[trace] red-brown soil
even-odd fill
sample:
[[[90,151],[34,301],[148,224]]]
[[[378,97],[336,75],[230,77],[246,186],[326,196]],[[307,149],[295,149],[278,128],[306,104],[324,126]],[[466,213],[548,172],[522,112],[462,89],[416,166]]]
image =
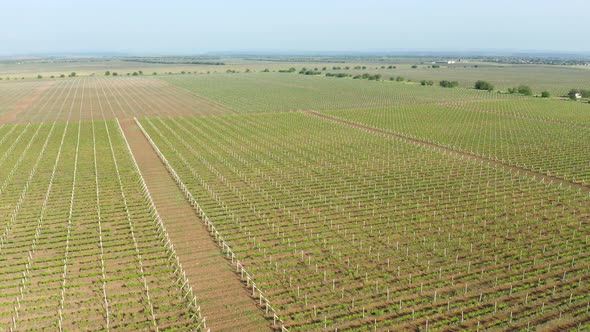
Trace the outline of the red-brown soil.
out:
[[[194,291],[207,323],[212,331],[271,331],[271,323],[265,320],[263,310],[257,307],[256,302],[234,272],[232,266],[224,257],[210,236],[202,220],[198,217],[149,143],[132,120],[122,120],[121,124],[145,181],[182,265]]]
[[[5,114],[0,115],[0,123],[14,122],[17,120],[17,116],[20,112],[24,110],[37,100],[51,85],[53,85],[54,81],[49,81],[44,84],[36,89],[29,95],[22,99],[15,105],[14,109],[4,113]]]

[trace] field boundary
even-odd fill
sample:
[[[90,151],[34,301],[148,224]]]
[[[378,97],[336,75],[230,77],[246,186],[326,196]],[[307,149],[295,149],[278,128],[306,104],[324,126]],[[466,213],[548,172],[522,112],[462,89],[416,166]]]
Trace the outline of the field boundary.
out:
[[[176,84],[172,84],[169,82],[159,79],[158,80],[168,86],[178,89],[195,97],[201,100],[211,104],[219,107],[224,110],[225,110],[234,114],[238,114],[241,112],[239,112],[219,103],[204,97],[182,86]]]
[[[134,121],[138,127],[167,169],[193,208],[205,224],[209,232],[227,259],[231,259],[231,262],[236,268],[235,272],[243,283],[244,281],[247,288],[252,290],[252,296],[255,300],[258,296],[260,307],[264,307],[266,314],[272,314],[273,320],[273,328],[277,328],[277,323],[280,323],[280,330],[286,332],[290,331],[284,325],[284,321],[278,316],[276,311],[271,305],[269,300],[263,294],[262,290],[256,286],[252,276],[247,271],[237,258],[236,255],[207,216],[174,169],[162,153],[141,124],[135,116]]]
[[[576,182],[555,176],[534,171],[518,165],[508,164],[497,159],[489,158],[472,153],[454,149],[444,145],[426,141],[398,134],[381,129],[324,114],[311,110],[302,111],[303,114],[358,129],[366,131],[370,133],[377,134],[387,137],[393,138],[408,143],[420,146],[433,148],[441,151],[450,153],[473,160],[484,162],[504,169],[512,172],[516,171],[518,174],[522,174],[530,176],[534,179],[541,178],[540,182],[550,181],[550,183],[556,182],[561,185],[565,185],[573,189],[577,189],[582,192],[590,194],[590,186],[582,182]]]
[[[168,253],[168,260],[172,260],[172,264],[175,269],[174,273],[177,278],[176,284],[180,285],[179,291],[185,291],[183,298],[187,299],[187,296],[191,295],[188,302],[189,309],[192,305],[196,313],[192,318],[196,316],[197,320],[206,332],[210,332],[210,330],[206,324],[206,319],[202,314],[201,309],[193,292],[192,288],[184,270],[183,269],[170,238],[154,203],[150,192],[148,188],[134,156],[125,134],[122,128],[118,118],[116,118],[117,125],[120,133],[124,140],[125,145],[132,160],[134,170],[136,171],[139,176],[141,189],[145,199],[149,202],[149,209],[154,218],[153,222],[157,225],[159,232],[160,242],[164,242],[164,246]]]

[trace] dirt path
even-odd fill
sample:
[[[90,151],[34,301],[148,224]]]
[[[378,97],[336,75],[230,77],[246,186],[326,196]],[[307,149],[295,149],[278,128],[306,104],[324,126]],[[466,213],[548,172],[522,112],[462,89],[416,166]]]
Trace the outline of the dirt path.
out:
[[[17,115],[28,107],[40,97],[55,81],[47,81],[46,83],[36,89],[30,94],[18,102],[13,110],[6,112],[0,116],[0,123],[15,122],[17,119]]]
[[[492,159],[480,156],[463,151],[450,148],[443,145],[406,137],[373,127],[360,124],[313,111],[303,111],[303,113],[311,116],[345,125],[370,132],[380,134],[384,136],[391,137],[406,142],[418,145],[434,148],[474,160],[483,161],[492,165],[508,170],[525,174],[532,177],[536,177],[545,181],[551,181],[572,187],[574,189],[578,189],[586,193],[590,193],[590,186],[580,183],[574,182],[554,176],[545,174],[502,162]]]
[[[192,286],[209,328],[213,331],[271,331],[271,324],[264,317],[264,312],[258,308],[255,301],[234,272],[232,266],[223,256],[202,222],[192,208],[157,155],[132,119],[121,120],[121,125],[126,136],[157,209],[168,232],[180,261]]]

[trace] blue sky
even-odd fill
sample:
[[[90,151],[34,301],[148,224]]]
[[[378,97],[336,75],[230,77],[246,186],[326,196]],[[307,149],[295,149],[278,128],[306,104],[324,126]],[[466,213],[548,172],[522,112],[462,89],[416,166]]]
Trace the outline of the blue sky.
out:
[[[43,53],[92,52],[105,51],[141,54],[189,54],[220,51],[455,51],[486,50],[530,50],[579,52],[590,53],[590,43],[586,40],[590,26],[590,0],[555,1],[543,0],[450,0],[444,1],[424,0],[388,1],[382,0],[336,1],[332,0],[258,1],[210,0],[206,1],[170,0],[96,0],[0,0],[0,55]]]

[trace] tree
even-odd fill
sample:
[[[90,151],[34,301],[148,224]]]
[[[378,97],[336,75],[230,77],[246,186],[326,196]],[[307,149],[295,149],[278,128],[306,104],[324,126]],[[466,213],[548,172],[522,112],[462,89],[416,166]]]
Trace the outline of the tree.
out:
[[[269,72],[271,71],[267,68],[266,68],[261,72]]]
[[[401,76],[397,76],[396,79],[397,82],[401,82],[405,80],[405,78]]]
[[[134,76],[138,76],[138,72],[133,72],[132,75]]]
[[[416,65],[412,65],[411,68],[414,69],[418,68],[418,66]]]
[[[37,79],[42,79],[43,77],[43,76],[39,74],[38,76],[37,74]]]
[[[118,76],[118,73],[117,72],[113,72],[112,75],[114,76]]]
[[[64,78],[65,76],[66,75],[62,74],[61,73],[60,78]]]
[[[143,75],[143,71],[141,70],[138,71],[139,75]]]
[[[519,85],[517,89],[518,93],[529,96],[533,95],[532,90],[529,86],[525,85]]]
[[[69,75],[69,77],[75,77],[76,76],[76,72],[71,72]]]
[[[106,76],[110,76],[111,74],[111,73],[108,69],[107,72],[106,70],[104,75]]]
[[[550,93],[548,91],[544,91],[541,93],[541,97],[545,98],[549,98],[550,97]]]
[[[442,87],[449,88],[453,88],[459,85],[458,81],[454,81],[442,80],[439,83],[439,85]]]
[[[580,93],[578,89],[572,89],[568,92],[567,96],[571,99],[573,100],[577,99],[577,97]]]
[[[490,83],[486,81],[480,80],[479,80],[474,84],[475,89],[482,90],[492,91],[494,88],[494,86]]]
[[[152,75],[155,76],[157,75],[157,72],[153,72]]]

